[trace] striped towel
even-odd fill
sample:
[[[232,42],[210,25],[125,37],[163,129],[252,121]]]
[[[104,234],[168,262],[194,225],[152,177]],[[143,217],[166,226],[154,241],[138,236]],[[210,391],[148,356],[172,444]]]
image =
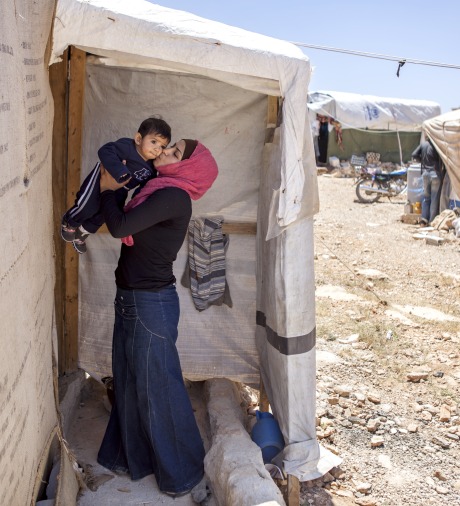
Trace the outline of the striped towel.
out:
[[[232,303],[226,279],[226,267],[225,256],[228,245],[228,237],[222,233],[223,217],[208,217],[206,218],[195,218],[190,221],[188,229],[188,259],[187,266],[181,281],[182,285],[191,289],[192,298],[197,310],[202,311],[206,309],[211,305],[220,305],[224,303],[232,308]]]

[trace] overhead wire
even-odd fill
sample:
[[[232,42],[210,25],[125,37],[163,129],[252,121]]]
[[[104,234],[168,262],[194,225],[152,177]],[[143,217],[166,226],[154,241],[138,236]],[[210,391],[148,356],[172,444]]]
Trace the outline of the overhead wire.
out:
[[[293,44],[300,47],[341,53],[372,58],[398,62],[401,66],[407,63],[422,65],[456,69],[460,71],[460,65],[415,59],[410,58],[386,55],[375,53],[345,49],[304,43],[301,42],[289,41]]]

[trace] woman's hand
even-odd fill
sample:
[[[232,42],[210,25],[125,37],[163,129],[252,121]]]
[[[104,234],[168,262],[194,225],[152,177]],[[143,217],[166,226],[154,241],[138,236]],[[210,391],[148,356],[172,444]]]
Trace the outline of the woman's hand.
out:
[[[114,191],[124,187],[128,183],[131,178],[127,179],[121,183],[118,183],[109,173],[101,163],[100,165],[101,176],[100,181],[100,191],[101,193],[107,190],[111,190]]]

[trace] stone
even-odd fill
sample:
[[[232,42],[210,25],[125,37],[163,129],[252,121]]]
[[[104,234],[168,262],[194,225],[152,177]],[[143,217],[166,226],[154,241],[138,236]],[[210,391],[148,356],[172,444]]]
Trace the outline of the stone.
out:
[[[449,493],[449,491],[446,487],[438,486],[437,486],[436,485],[435,490],[438,494],[440,494],[444,495]]]
[[[366,497],[356,498],[355,501],[356,504],[360,506],[376,506],[377,504],[377,500],[369,496]]]
[[[388,275],[378,270],[374,269],[358,269],[357,272],[358,275],[362,276],[371,281],[378,280],[384,280],[388,279]]]
[[[385,441],[383,437],[375,435],[371,439],[371,447],[378,447],[383,446]]]
[[[360,392],[354,392],[351,396],[357,400],[357,401],[361,402],[365,402],[366,398],[366,396]]]
[[[438,236],[432,235],[427,235],[425,239],[426,244],[429,245],[433,245],[438,246],[443,243],[445,242],[445,238],[442,238]]]
[[[411,372],[406,374],[407,381],[417,383],[428,378],[428,373],[426,372]]]
[[[449,449],[451,445],[451,443],[445,439],[438,436],[433,436],[432,441],[435,444],[440,446],[444,449]]]
[[[352,344],[359,341],[359,334],[353,334],[345,338],[340,339],[337,341],[341,344]]]
[[[442,404],[440,409],[439,416],[439,420],[442,422],[447,422],[449,421],[451,416],[450,407],[444,404]]]
[[[441,481],[447,481],[447,477],[439,470],[435,470],[435,472],[433,473],[436,478]]]
[[[425,482],[431,487],[434,488],[436,484],[435,480],[431,477],[429,477],[429,476],[425,478]]]
[[[339,402],[339,398],[336,396],[329,396],[327,400],[330,405],[337,405]]]
[[[412,433],[416,433],[418,430],[418,426],[416,424],[412,423],[407,426],[407,430]]]
[[[381,398],[377,394],[369,393],[367,397],[367,399],[371,402],[375,404],[380,404],[381,402]]]
[[[430,412],[425,410],[423,410],[420,414],[420,418],[423,420],[427,421],[431,421],[432,420],[432,416]]]
[[[335,495],[343,497],[354,498],[354,495],[352,491],[345,489],[338,489],[334,491],[334,493]]]
[[[370,483],[364,482],[355,482],[355,489],[359,492],[363,494],[369,494],[372,488],[372,486]]]
[[[459,490],[460,492],[460,480],[456,480],[452,485],[455,490]]]
[[[334,387],[335,394],[336,392],[339,396],[348,398],[350,395],[352,390],[350,386],[346,385],[338,385]]]
[[[374,432],[378,429],[381,424],[379,420],[377,419],[369,419],[367,423],[367,430],[370,432]]]

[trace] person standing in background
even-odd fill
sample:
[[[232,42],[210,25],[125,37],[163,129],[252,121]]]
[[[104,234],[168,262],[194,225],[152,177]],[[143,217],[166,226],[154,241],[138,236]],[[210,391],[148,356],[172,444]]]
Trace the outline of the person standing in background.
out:
[[[421,168],[423,184],[422,215],[421,222],[421,226],[426,226],[433,221],[435,217],[439,214],[439,206],[442,180],[441,165],[441,159],[432,142],[428,137],[427,140],[421,143],[412,154],[412,158],[421,163]]]

